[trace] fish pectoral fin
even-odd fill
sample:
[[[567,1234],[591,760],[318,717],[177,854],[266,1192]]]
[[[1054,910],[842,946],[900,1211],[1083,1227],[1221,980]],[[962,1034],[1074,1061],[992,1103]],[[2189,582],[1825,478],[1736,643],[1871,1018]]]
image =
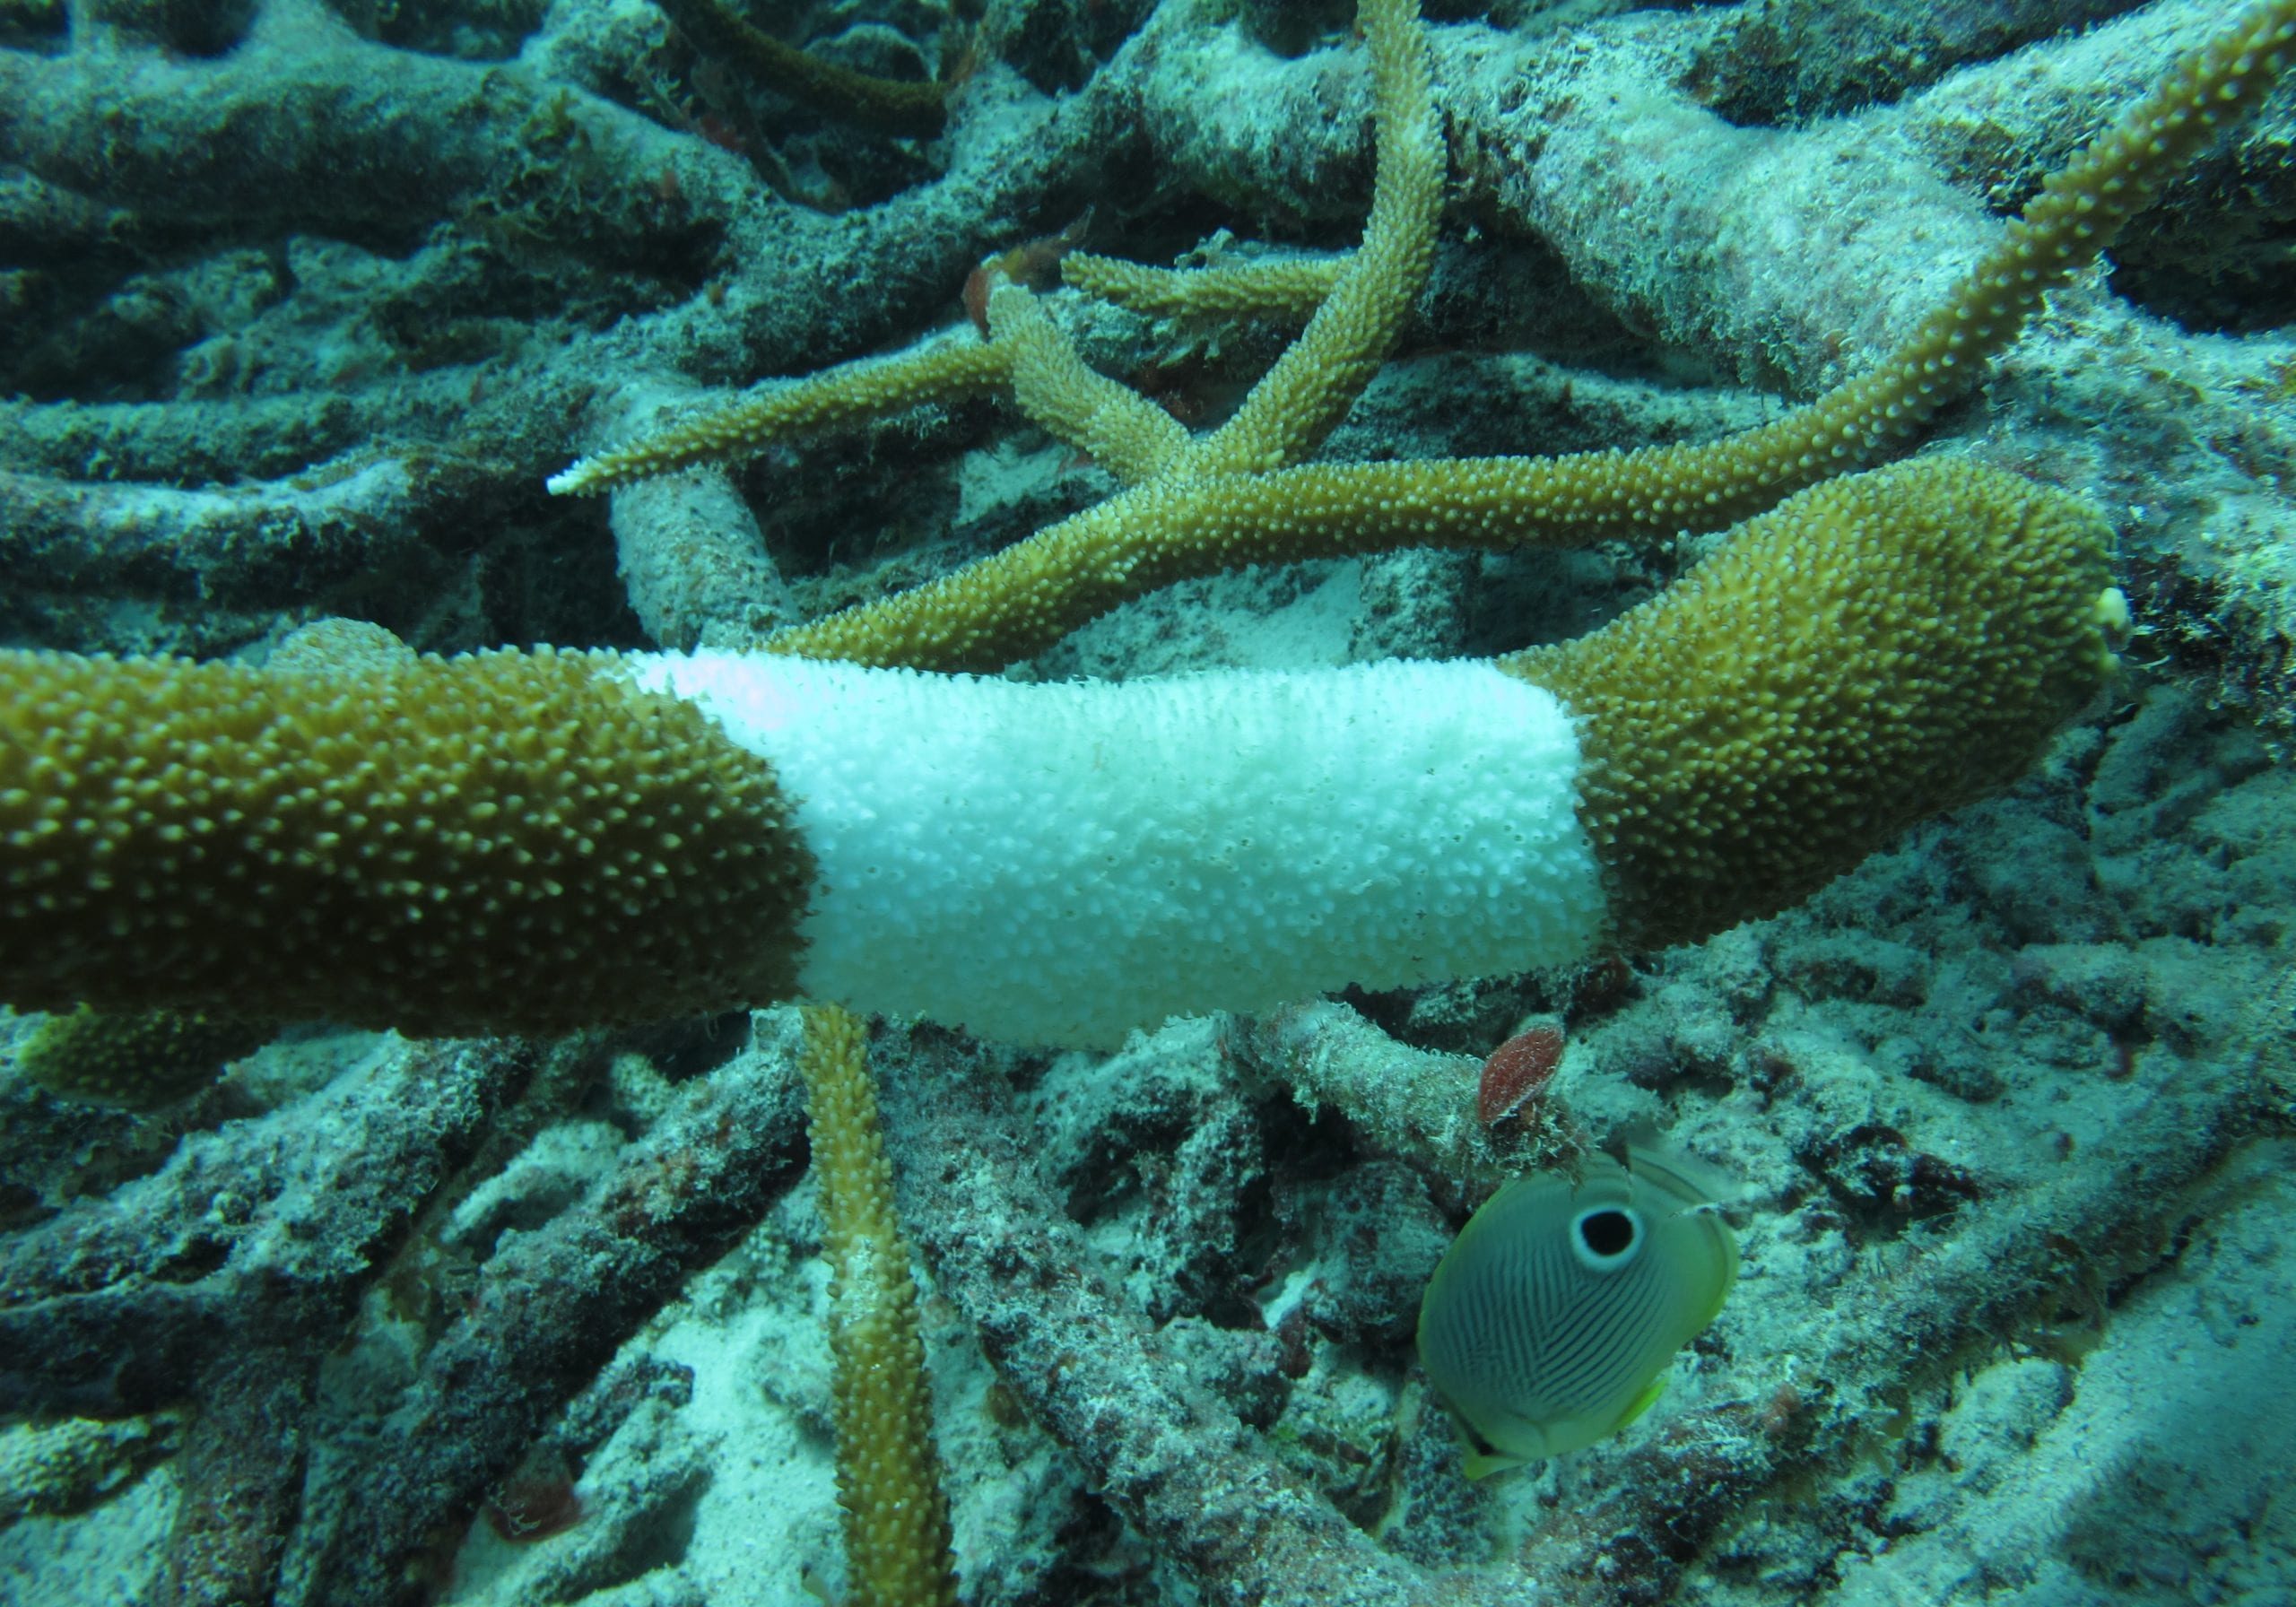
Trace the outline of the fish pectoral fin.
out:
[[[1526,1459],[1500,1453],[1473,1450],[1465,1458],[1463,1467],[1465,1477],[1471,1481],[1479,1481],[1494,1473],[1526,1465]]]
[[[1614,1425],[1613,1432],[1622,1429],[1639,1419],[1658,1400],[1665,1391],[1666,1384],[1666,1374],[1663,1371],[1652,1378],[1629,1405]]]

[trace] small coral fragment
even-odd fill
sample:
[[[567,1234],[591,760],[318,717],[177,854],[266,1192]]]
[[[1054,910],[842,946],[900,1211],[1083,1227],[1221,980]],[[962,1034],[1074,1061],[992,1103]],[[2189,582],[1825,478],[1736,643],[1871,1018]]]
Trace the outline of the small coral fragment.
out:
[[[274,1035],[276,1023],[246,1021],[195,1012],[100,1012],[84,1008],[52,1018],[35,1031],[19,1062],[26,1075],[48,1091],[72,1100],[151,1110],[186,1098],[214,1081],[229,1063],[253,1052]]]

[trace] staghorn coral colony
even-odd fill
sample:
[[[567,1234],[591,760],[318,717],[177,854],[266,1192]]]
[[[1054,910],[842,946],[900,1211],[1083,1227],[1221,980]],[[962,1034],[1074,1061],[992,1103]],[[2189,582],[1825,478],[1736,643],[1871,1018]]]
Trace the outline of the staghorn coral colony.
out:
[[[2296,1005],[2289,440],[2290,0],[1710,5],[1055,0],[787,6],[78,0],[0,8],[1,369],[0,1039],[0,1597],[29,1603],[2266,1601],[2296,1588],[2290,1154]],[[1510,1176],[1587,1176],[1653,1144],[1717,1180],[1740,1285],[1621,1434],[1486,1480],[1413,1352],[1422,1289],[1461,1221]],[[1503,1124],[1478,1118],[1481,1063],[1528,1029],[1561,1053]]]

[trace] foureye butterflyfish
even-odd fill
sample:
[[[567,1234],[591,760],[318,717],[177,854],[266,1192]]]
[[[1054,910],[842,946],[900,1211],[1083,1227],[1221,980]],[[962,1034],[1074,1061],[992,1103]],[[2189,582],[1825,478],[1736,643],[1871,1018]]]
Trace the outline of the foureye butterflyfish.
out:
[[[1637,1148],[1624,1166],[1605,1155],[1590,1157],[1577,1181],[1561,1172],[1536,1175],[1507,1184],[1474,1214],[1440,1261],[1424,1293],[1417,1333],[1421,1359],[1437,1392],[1490,1448],[1468,1456],[1469,1478],[1591,1445],[1632,1420],[1657,1398],[1672,1356],[1717,1316],[1737,1274],[1738,1255],[1734,1235],[1714,1208],[1719,1193],[1692,1164]]]

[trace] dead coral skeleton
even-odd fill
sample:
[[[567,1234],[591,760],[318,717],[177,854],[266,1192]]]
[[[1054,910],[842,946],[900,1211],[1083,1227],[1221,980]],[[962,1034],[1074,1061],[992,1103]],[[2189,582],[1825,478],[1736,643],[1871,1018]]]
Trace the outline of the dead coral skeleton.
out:
[[[471,1310],[433,1350],[407,1400],[456,1430],[332,1473],[343,1529],[296,1533],[312,1368],[383,1255],[533,1072],[531,1051],[498,1046],[395,1048],[295,1116],[341,1118],[329,1148],[288,1157],[285,1123],[239,1123],[187,1144],[156,1177],[10,1238],[4,1292],[11,1404],[141,1411],[166,1394],[151,1369],[182,1370],[206,1417],[185,1455],[214,1495],[183,1513],[166,1565],[175,1599],[262,1590],[297,1546],[326,1558],[347,1603],[400,1576],[413,1535],[472,1507],[570,1394],[794,1171],[796,1120],[783,1061],[762,1052],[718,1069],[543,1240],[482,1273]],[[373,600],[366,566],[417,531],[538,509],[517,485],[559,457],[558,429],[587,394],[585,361],[613,371],[631,396],[663,380],[655,351],[683,349],[699,372],[794,368],[814,350],[851,351],[919,314],[987,244],[995,217],[1110,160],[1091,146],[1135,95],[1184,172],[1218,164],[1217,139],[1180,139],[1177,108],[1135,45],[1074,101],[1037,109],[1022,134],[975,133],[1010,160],[880,208],[849,240],[793,225],[811,276],[849,272],[857,289],[842,307],[788,291],[748,258],[715,303],[700,293],[559,356],[457,362],[326,409],[310,389],[290,400],[13,403],[6,491],[26,513],[0,538],[58,631],[89,572],[190,613],[202,586],[225,586],[242,612],[209,646],[307,604],[314,585]],[[1027,1144],[979,1065],[951,1049],[904,1093],[897,1069],[887,1114],[906,1152],[956,1156],[951,1175],[903,1177],[920,1241],[1006,1366],[1010,1388],[1104,1481],[1129,1520],[1224,1592],[1351,1578],[1369,1598],[1418,1589],[1419,1576],[1373,1548],[1168,1368],[1114,1290],[1065,1272],[1092,1260],[1054,1201],[1009,1168]],[[1881,345],[1837,304],[1875,276],[1855,251],[1828,253],[1799,282],[1806,309],[1743,305],[1726,293],[1760,245],[1737,238],[1660,285],[1643,247],[1571,226],[1639,181],[1674,235],[1691,233],[1709,199],[1667,184],[1664,164],[1623,163],[1605,185],[1537,184],[1524,131],[1547,112],[1553,160],[1587,162],[1634,127],[1559,65],[1509,110],[1493,82],[1529,55],[1552,66],[1563,48],[1452,33],[1438,39],[1446,65],[1461,65],[1453,140],[1476,143],[1467,188],[1506,217],[1539,219],[1628,314],[1814,389],[1843,349]],[[1874,1359],[1908,1324],[1949,1349],[1977,1317],[1999,1321],[2051,1274],[2053,1249],[2022,1225],[2036,1198],[2061,1233],[2091,1241],[2134,1233],[2256,1116],[2252,1088],[2208,1080],[2164,1083],[2155,1121],[2063,1191],[1971,1207],[1961,1254],[1939,1260],[1814,1370],[1857,1370],[1870,1398],[1902,1382]],[[1806,1446],[1838,1453],[1870,1419],[1869,1402],[1826,1402],[1811,1421],[1765,1439],[1731,1403],[1633,1452],[1638,1490],[1700,1491],[1535,1535],[1526,1566],[1601,1601],[1663,1586]],[[585,93],[566,100],[498,78],[508,111],[465,135],[481,174],[534,138],[532,117],[549,106],[591,128],[590,156],[623,179],[660,161],[683,175],[674,202],[753,246],[786,219],[709,157]],[[229,62],[178,61],[125,115],[156,133],[76,188],[45,176],[9,204],[130,208],[143,227],[197,221],[203,191],[178,187],[166,94],[250,96]],[[16,113],[0,122],[10,159],[48,176],[73,173],[91,65],[9,55],[0,64]],[[335,35],[336,65],[265,37],[266,69],[323,89],[381,60],[384,48]],[[349,227],[314,194],[311,132],[279,119],[273,161],[300,181],[299,226]],[[481,71],[430,60],[410,81],[417,118],[443,127]],[[2093,302],[2070,316],[2190,370],[2189,344]],[[1193,1492],[1243,1489],[1279,1497],[1233,1533],[1206,1532]],[[1235,66],[1233,39],[1196,40],[1190,7],[1170,4],[1141,38],[1196,45],[1209,67]],[[1302,1018],[1286,1054],[1366,1053],[1361,1022]],[[277,1333],[248,1333],[250,1278],[309,1286]],[[698,634],[735,603],[733,586],[666,605],[650,629]],[[598,235],[633,242],[657,223],[631,191],[619,212],[586,188]],[[2006,386],[2028,439],[2050,421],[2031,398],[2057,359],[2043,352]],[[1685,151],[1722,132],[1672,91],[1635,104],[1674,119]],[[509,1349],[547,1355],[534,1378],[471,1386],[481,1360]],[[1016,1263],[989,1255],[983,1215],[1035,1223]],[[1962,84],[1906,113],[1918,140],[1952,126]],[[1844,136],[1824,128],[1765,141],[1787,169]],[[1976,205],[1928,184],[1912,204],[1966,232]],[[1126,1385],[1127,1434],[1106,1435],[1093,1389]],[[2103,480],[2156,473],[2105,446],[2082,473]],[[414,164],[352,119],[351,144],[395,171]],[[1678,1551],[1621,1557],[1618,1532],[1673,1535]],[[204,569],[150,535],[154,519],[213,554]],[[1061,1334],[1102,1334],[1106,1351],[1063,1362]],[[944,209],[977,206],[976,238],[947,235]],[[172,491],[171,484],[246,476],[242,492]],[[2212,389],[2200,404],[2215,417],[2252,404]],[[491,397],[474,419],[455,406],[483,377]],[[2255,413],[2267,462],[2281,452],[2275,419]],[[951,1084],[981,1103],[935,1108],[934,1090]],[[589,1278],[544,1276],[595,1255]],[[125,485],[79,468],[107,456]]]

